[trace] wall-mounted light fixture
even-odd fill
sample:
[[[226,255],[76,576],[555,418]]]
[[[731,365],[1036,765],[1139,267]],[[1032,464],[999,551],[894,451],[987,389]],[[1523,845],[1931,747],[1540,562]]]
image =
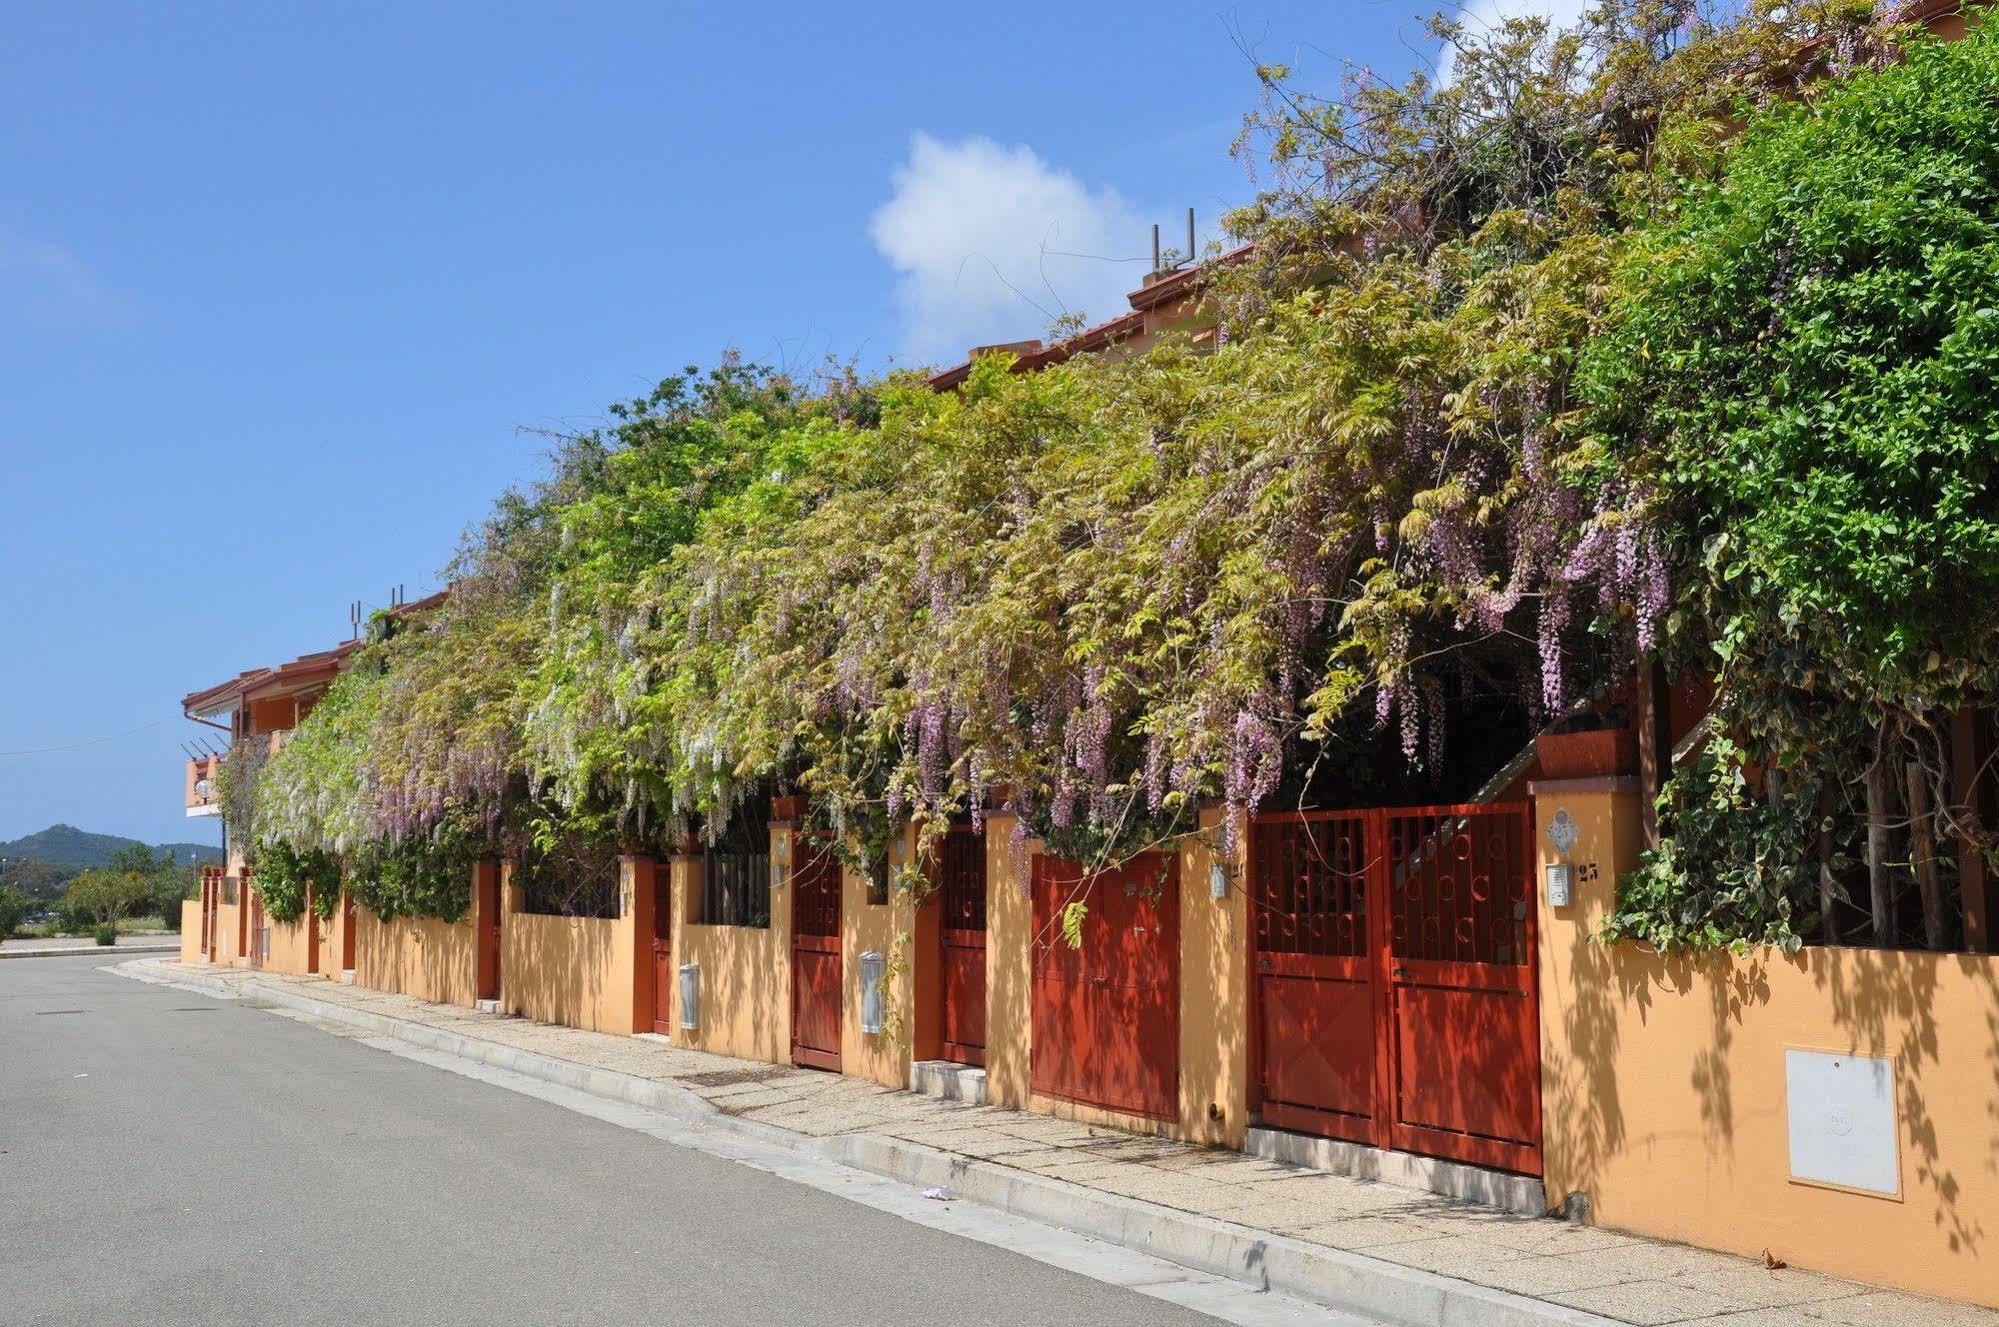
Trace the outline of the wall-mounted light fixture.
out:
[[[1217,900],[1226,898],[1229,884],[1228,871],[1221,861],[1217,860],[1211,863],[1209,873],[1209,883],[1211,898]]]
[[[773,889],[780,889],[784,887],[791,863],[791,835],[789,831],[780,831],[773,846],[770,870],[770,884]]]

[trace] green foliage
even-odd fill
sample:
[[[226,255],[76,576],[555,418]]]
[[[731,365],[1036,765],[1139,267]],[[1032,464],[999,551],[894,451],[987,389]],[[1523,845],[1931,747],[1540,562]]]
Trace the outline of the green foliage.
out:
[[[384,919],[405,915],[435,917],[452,923],[464,916],[470,905],[472,866],[479,854],[480,840],[459,824],[447,821],[424,835],[374,847],[359,856],[346,878],[354,899]]]
[[[11,938],[20,925],[35,909],[35,903],[28,895],[10,885],[0,883],[0,941]]]
[[[146,877],[127,870],[106,869],[85,871],[70,882],[65,901],[72,919],[89,918],[97,927],[114,930],[119,919],[129,916],[149,898],[149,882]]]
[[[310,900],[315,915],[323,919],[331,916],[340,891],[341,875],[338,862],[319,848],[296,849],[283,840],[258,840],[252,859],[256,884],[266,912],[274,921],[290,925],[303,915]]]
[[[912,814],[928,840],[1000,786],[1032,831],[1075,860],[1109,865],[1189,830],[1203,800],[1243,811],[1317,779],[1326,798],[1466,796],[1532,728],[1659,648],[1721,659],[1731,732],[1760,761],[1781,731],[1788,787],[1808,789],[1859,740],[1845,704],[1933,705],[1987,686],[1999,532],[1983,493],[1994,380],[1990,38],[1815,95],[1812,80],[1884,57],[1890,41],[1866,3],[1758,1],[1722,24],[1682,0],[1609,0],[1566,33],[1523,18],[1483,34],[1440,20],[1457,69],[1449,85],[1356,72],[1334,96],[1314,97],[1272,65],[1239,149],[1259,156],[1266,187],[1228,222],[1246,250],[1211,274],[1216,332],[1017,374],[1007,356],[982,356],[956,392],[903,372],[870,382],[841,369],[806,384],[729,358],[614,408],[609,427],[559,439],[547,480],[503,497],[454,562],[442,605],[379,616],[354,664],[266,766],[231,759],[222,797],[232,833],[339,861],[359,898],[382,913],[460,914],[475,853],[554,854],[719,833],[743,798],[797,789],[840,851],[870,865]],[[1682,844],[1649,864],[1617,926],[1665,946],[1793,936],[1796,844],[1718,762],[1676,787]],[[1726,143],[1723,114],[1753,121],[1740,147]]]
[[[1751,122],[1718,179],[1694,182],[1672,216],[1639,236],[1618,274],[1619,298],[1589,364],[1600,429],[1617,443],[1623,463],[1670,493],[1670,530],[1685,586],[1669,622],[1674,656],[1718,676],[1718,723],[1742,745],[1735,758],[1783,772],[1792,788],[1830,787],[1828,808],[1810,806],[1794,824],[1848,824],[1860,771],[1903,748],[1942,779],[1931,733],[1939,711],[1999,701],[1999,495],[1990,483],[1999,447],[1999,28],[1987,24],[1962,43],[1912,45],[1901,62],[1842,81],[1807,103],[1774,107]],[[1616,930],[1666,941],[1686,935],[1788,937],[1816,875],[1811,840],[1745,799],[1738,775],[1707,762],[1675,781],[1676,831],[1639,872]]]
[[[1616,909],[1604,928],[1606,939],[1639,941],[1664,952],[1769,945],[1795,951],[1807,926],[1803,902],[1816,887],[1815,864],[1807,864],[1819,821],[1817,783],[1796,783],[1774,799],[1753,790],[1745,774],[1743,751],[1719,736],[1705,745],[1691,765],[1678,770],[1662,800],[1661,846],[1645,854],[1640,868],[1619,882]]]

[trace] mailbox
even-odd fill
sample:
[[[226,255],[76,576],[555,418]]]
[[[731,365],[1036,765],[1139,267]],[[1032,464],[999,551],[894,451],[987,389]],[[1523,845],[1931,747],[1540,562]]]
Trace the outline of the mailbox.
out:
[[[861,1030],[866,1034],[881,1034],[884,1028],[884,1004],[882,986],[885,969],[884,956],[875,950],[861,953],[858,963],[861,1003]]]
[[[700,995],[700,968],[698,962],[689,962],[680,966],[679,973],[681,1014],[680,1025],[683,1029],[694,1030],[699,1029]]]

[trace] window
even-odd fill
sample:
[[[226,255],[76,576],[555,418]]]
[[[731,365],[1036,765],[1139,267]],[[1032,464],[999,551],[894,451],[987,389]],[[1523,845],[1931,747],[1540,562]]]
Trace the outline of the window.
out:
[[[770,797],[758,793],[739,802],[716,842],[710,845],[703,858],[700,922],[705,925],[768,927],[770,920]]]
[[[566,840],[545,851],[531,849],[523,854],[516,871],[523,888],[523,909],[528,914],[614,919],[620,916],[621,872],[618,852],[601,843]]]

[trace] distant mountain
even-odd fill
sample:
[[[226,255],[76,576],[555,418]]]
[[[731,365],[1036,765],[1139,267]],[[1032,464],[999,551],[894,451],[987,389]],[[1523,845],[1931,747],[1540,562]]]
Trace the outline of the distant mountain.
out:
[[[141,841],[121,836],[90,833],[65,824],[58,824],[10,842],[0,841],[0,858],[33,858],[63,866],[86,868],[107,865],[116,850]],[[222,860],[221,850],[213,845],[179,842],[152,846],[172,851],[176,862],[185,864],[192,860],[217,863]]]

